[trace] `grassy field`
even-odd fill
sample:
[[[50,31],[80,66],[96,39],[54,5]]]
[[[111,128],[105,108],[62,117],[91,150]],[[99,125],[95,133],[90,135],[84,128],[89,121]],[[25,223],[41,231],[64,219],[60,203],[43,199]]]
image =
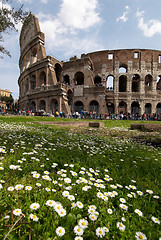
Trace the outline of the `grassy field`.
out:
[[[3,116],[0,119],[0,239],[31,239],[38,240],[36,239],[54,240],[52,239],[76,240],[87,239],[91,240],[100,239],[116,239],[120,240],[131,239],[142,239],[157,240],[161,237],[160,232],[160,190],[161,148],[137,143],[131,137],[141,133],[129,130],[130,126],[134,121],[127,121],[111,120],[105,121],[105,130],[78,129],[35,124],[25,122],[42,121],[56,121],[56,118]]]

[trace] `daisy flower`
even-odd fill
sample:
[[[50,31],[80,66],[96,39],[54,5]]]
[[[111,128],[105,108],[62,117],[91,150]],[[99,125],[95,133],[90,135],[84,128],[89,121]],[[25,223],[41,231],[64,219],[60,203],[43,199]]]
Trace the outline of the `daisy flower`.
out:
[[[48,206],[53,207],[55,205],[55,201],[51,200],[48,200],[45,204]]]
[[[36,210],[40,207],[39,203],[32,203],[30,206],[31,211],[32,210]]]
[[[96,236],[102,238],[105,236],[105,232],[103,228],[102,227],[98,227],[96,230]]]
[[[147,240],[147,239],[146,235],[141,232],[136,232],[135,238],[138,240],[141,240],[139,239],[143,240]]]
[[[82,228],[78,225],[77,224],[74,228],[74,233],[79,236],[83,235],[84,232]]]
[[[94,214],[90,214],[89,216],[90,220],[95,221],[97,220],[98,216]]]
[[[39,218],[34,214],[30,214],[30,219],[32,219],[34,221],[38,221]]]
[[[78,236],[73,239],[75,240],[83,240],[83,238],[79,236]]]
[[[56,228],[56,233],[58,237],[62,237],[65,233],[65,229],[64,228],[60,226],[61,227]]]
[[[126,203],[126,200],[124,198],[120,198],[120,202],[122,203]]]
[[[64,217],[66,214],[66,210],[62,208],[63,209],[58,210],[57,212],[60,217]]]
[[[109,209],[107,210],[108,214],[112,214],[113,213],[112,209]]]
[[[79,201],[77,201],[76,204],[78,208],[82,209],[83,207],[83,203]]]
[[[31,189],[32,191],[32,187],[30,186],[26,186],[25,189],[26,190],[30,191]]]
[[[12,187],[8,187],[7,190],[9,191],[13,191],[14,189],[14,187],[10,186]]]
[[[13,209],[13,214],[16,216],[20,216],[22,213],[21,209],[15,209],[14,211]]]
[[[134,212],[138,214],[138,215],[142,217],[143,215],[143,214],[139,209],[135,209]]]
[[[125,228],[125,224],[124,226],[122,222],[117,222],[117,224],[116,225],[119,230],[124,231],[126,227]]]
[[[151,218],[154,223],[156,223],[160,224],[160,220],[153,216]]]
[[[87,228],[88,226],[88,221],[84,219],[80,219],[78,223],[79,226],[83,229]]]
[[[128,210],[128,206],[124,204],[121,204],[119,205],[122,209],[127,211]]]
[[[15,186],[15,189],[19,191],[20,190],[24,187],[22,184],[19,184]]]

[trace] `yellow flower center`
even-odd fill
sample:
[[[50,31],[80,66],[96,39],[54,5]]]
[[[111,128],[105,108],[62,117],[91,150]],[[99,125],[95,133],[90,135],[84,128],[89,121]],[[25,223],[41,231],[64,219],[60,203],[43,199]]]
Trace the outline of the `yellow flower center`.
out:
[[[59,233],[62,233],[62,229],[59,229]]]
[[[79,228],[76,230],[79,232],[82,230]]]
[[[143,236],[141,235],[139,235],[139,239],[143,239]]]
[[[82,225],[85,226],[85,222],[82,222]]]
[[[102,234],[102,230],[99,230],[99,233]]]
[[[36,219],[36,215],[33,215],[33,219]]]

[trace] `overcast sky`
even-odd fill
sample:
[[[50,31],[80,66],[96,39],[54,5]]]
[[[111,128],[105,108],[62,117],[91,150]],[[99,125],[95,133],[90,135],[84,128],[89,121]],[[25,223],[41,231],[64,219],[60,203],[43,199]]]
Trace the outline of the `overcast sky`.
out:
[[[152,49],[161,50],[161,0],[35,0],[13,0],[15,7],[24,3],[23,9],[32,12],[39,19],[41,31],[45,33],[45,43],[47,55],[50,55],[60,60],[66,60],[75,55],[79,57],[82,53],[86,53],[100,50],[140,48],[141,49]],[[3,35],[5,47],[9,50],[12,56],[11,58],[6,56],[2,59],[0,59],[0,89],[7,89],[13,92],[13,97],[18,99],[19,93],[18,85],[17,83],[19,75],[19,65],[18,67],[20,53],[19,42],[19,33],[12,32],[8,35]],[[18,26],[19,30],[22,26]]]

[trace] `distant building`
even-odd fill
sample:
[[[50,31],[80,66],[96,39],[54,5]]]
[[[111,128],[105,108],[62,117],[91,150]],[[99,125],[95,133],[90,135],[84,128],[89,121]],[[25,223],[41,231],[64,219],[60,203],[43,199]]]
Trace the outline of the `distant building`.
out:
[[[1,97],[6,96],[6,97],[10,97],[11,94],[12,96],[12,92],[6,89],[7,90],[0,89],[0,108],[5,109],[7,108],[6,103],[6,102],[1,100]]]
[[[19,98],[19,106],[20,110],[32,110],[33,112],[37,110],[43,110],[54,113],[57,111],[70,114],[74,112],[81,112],[84,110],[101,114],[135,114],[139,115],[156,113],[161,115],[161,51],[146,49],[127,49],[99,51],[81,55],[82,58],[72,57],[68,62],[60,61],[51,56],[47,56],[44,44],[45,40],[44,33],[41,32],[38,19],[31,14],[24,24],[21,31],[20,38],[20,46],[21,54],[19,62],[20,70],[20,75],[18,81],[20,93]]]

